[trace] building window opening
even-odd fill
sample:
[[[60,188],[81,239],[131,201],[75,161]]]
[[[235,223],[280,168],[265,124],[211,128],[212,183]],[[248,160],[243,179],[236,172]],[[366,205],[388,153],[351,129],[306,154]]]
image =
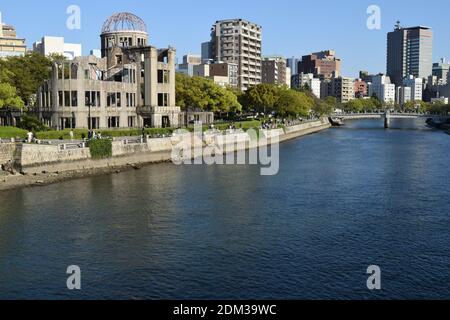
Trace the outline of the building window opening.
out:
[[[78,105],[78,100],[77,93],[79,92],[75,91],[72,91],[71,94],[71,106],[73,107],[77,107]]]

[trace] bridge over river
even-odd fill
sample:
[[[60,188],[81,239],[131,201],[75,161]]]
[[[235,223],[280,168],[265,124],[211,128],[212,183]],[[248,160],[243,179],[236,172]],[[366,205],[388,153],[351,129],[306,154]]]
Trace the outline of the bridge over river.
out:
[[[346,120],[371,119],[384,119],[385,128],[390,128],[390,119],[419,119],[421,118],[425,120],[431,119],[435,121],[440,121],[444,122],[450,120],[450,115],[427,114],[421,113],[408,113],[388,112],[383,113],[359,113],[339,114],[335,114],[331,117],[335,119]]]

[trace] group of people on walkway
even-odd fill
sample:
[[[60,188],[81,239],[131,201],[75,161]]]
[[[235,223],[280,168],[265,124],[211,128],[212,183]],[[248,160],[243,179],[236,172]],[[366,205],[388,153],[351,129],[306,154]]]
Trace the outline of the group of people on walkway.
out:
[[[102,136],[100,132],[98,133],[94,130],[89,130],[88,133],[88,140],[93,140],[102,139]]]

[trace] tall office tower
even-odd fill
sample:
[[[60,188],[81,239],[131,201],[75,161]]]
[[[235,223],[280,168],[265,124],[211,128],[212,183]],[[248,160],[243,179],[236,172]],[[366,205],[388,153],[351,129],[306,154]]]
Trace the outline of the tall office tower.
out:
[[[262,61],[261,57],[262,39],[262,27],[254,23],[241,19],[219,20],[212,26],[211,33],[211,59],[217,62],[236,63],[238,66],[238,80],[239,88],[244,91],[251,86],[262,83]]]
[[[286,60],[287,67],[291,69],[291,74],[294,75],[298,74],[298,64],[300,60],[301,59],[299,59],[295,57],[291,57]]]
[[[422,26],[407,28],[402,28],[398,22],[394,31],[388,33],[387,40],[387,74],[396,86],[402,86],[403,79],[411,75],[417,78],[428,78],[432,73],[433,32],[430,28]]]
[[[328,50],[301,57],[303,58],[298,64],[298,73],[302,73],[307,74],[312,73],[316,77],[322,80],[329,79],[340,76],[341,64],[341,60],[337,58],[335,52],[331,50]]]
[[[194,75],[194,67],[202,64],[202,60],[200,55],[190,54],[188,54],[183,56],[183,63],[178,65],[177,72],[186,74],[187,75],[191,77]]]
[[[201,44],[201,57],[202,63],[206,63],[211,62],[211,42],[209,41]]]

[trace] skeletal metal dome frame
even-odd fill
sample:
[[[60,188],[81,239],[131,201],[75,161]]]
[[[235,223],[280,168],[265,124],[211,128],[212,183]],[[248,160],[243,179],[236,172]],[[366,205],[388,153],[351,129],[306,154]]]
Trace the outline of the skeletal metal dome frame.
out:
[[[114,32],[127,31],[134,31],[147,33],[147,27],[144,21],[140,18],[132,13],[123,12],[119,13],[113,15],[104,22],[102,29],[102,34]]]

